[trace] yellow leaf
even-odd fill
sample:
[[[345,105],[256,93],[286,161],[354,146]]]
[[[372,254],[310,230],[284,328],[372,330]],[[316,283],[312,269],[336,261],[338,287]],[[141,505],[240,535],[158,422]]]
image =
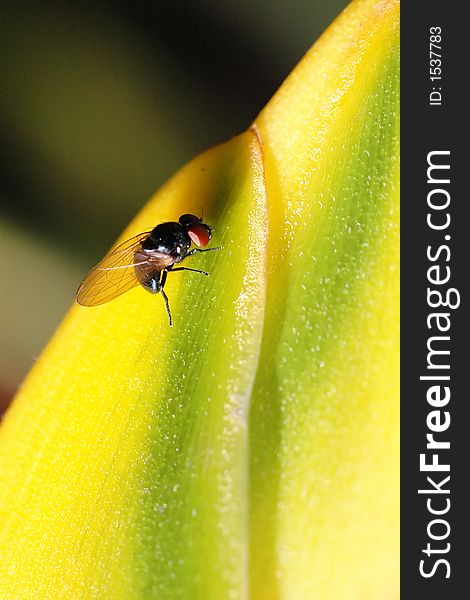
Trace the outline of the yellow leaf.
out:
[[[139,286],[107,304],[93,308],[73,307],[23,386],[0,429],[0,548],[0,598],[138,598],[369,599],[398,597],[398,65],[399,6],[396,0],[355,0],[314,45],[246,133],[199,156],[174,176],[137,216],[117,243],[189,211],[215,227],[212,243],[222,250],[192,257],[184,264],[211,272],[210,279],[194,273],[169,274],[167,288],[175,325],[170,330],[162,298],[149,295]]]

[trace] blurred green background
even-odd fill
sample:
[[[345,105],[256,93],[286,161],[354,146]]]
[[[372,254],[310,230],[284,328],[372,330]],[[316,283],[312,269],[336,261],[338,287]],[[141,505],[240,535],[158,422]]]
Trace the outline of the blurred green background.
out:
[[[190,0],[183,2],[160,0],[10,2],[6,0],[0,6],[0,130],[0,252],[4,266],[0,284],[0,404],[5,406],[74,298],[76,288],[88,269],[98,261],[127,223],[159,186],[193,155],[244,130],[321,32],[348,3],[344,0]]]

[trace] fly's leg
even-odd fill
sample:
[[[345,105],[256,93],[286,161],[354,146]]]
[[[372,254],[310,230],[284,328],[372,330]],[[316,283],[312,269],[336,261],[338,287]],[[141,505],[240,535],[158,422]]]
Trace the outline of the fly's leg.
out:
[[[208,276],[209,276],[209,273],[205,271],[191,268],[185,267],[179,267],[175,268],[171,268],[171,271],[169,268],[168,272],[183,271],[190,271],[202,274]]]
[[[172,317],[168,298],[166,294],[162,288],[161,291],[163,298],[165,302],[166,308],[168,314],[169,320],[169,326],[172,327],[173,325]]]
[[[219,246],[221,247],[205,248],[194,248],[187,253],[186,256],[187,257],[188,257],[196,253],[197,252],[201,252],[216,251],[221,249],[223,247]]]
[[[169,319],[169,326],[172,327],[173,323],[168,297],[164,291],[164,286],[166,282],[167,276],[167,271],[163,269],[162,273],[160,282],[159,282],[161,294],[162,294],[165,304]]]
[[[185,258],[195,254],[197,252],[201,252],[216,251],[221,249],[221,247],[215,247],[211,248],[195,248],[188,252]],[[209,276],[209,273],[205,271],[186,267],[184,267],[170,268],[172,271],[183,271],[183,270],[196,272]]]

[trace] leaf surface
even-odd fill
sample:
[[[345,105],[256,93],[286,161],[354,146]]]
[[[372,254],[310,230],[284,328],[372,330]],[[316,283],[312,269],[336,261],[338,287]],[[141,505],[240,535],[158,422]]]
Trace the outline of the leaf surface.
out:
[[[184,272],[169,273],[167,287],[175,325],[169,328],[163,300],[137,287],[98,308],[73,307],[26,381],[0,429],[0,597],[236,599],[369,599],[398,597],[399,418],[398,397],[398,191],[399,3],[395,0],[355,0],[305,56],[246,133],[199,156],[176,174],[137,216],[116,244],[189,211],[215,228],[211,244],[222,249],[191,257],[184,265],[209,271],[210,277]]]

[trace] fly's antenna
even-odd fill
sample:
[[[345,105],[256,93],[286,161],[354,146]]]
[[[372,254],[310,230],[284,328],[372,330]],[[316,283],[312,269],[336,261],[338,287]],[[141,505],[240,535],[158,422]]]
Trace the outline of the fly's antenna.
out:
[[[201,214],[200,221],[207,227],[208,227],[211,233],[213,232],[215,228],[212,226],[207,225],[209,224],[204,223],[204,214],[203,205],[199,205],[200,207]]]

